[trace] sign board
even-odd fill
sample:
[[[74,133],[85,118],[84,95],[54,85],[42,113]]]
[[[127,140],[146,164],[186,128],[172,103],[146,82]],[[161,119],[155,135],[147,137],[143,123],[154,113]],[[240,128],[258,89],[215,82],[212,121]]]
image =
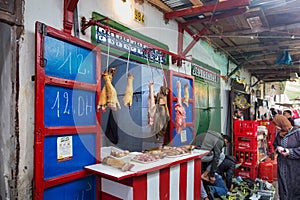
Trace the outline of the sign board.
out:
[[[94,12],[92,18],[99,21],[102,25],[103,23],[103,27],[99,26],[92,26],[92,42],[97,45],[100,44],[110,48],[110,52],[122,56],[130,51],[131,59],[146,63],[147,58],[151,62],[159,64],[168,65],[169,60],[169,56],[161,51],[150,47],[146,44],[152,44],[156,46],[167,50],[168,48],[167,46],[157,41],[139,33],[124,26],[110,19],[104,20],[102,19],[107,19],[106,17]],[[142,22],[144,19],[142,12],[136,11],[135,13],[138,20]],[[118,33],[110,31],[110,30],[105,28],[105,26],[111,26],[115,29],[119,31]]]
[[[220,81],[220,79],[215,72],[209,71],[211,70],[206,69],[194,64],[192,64],[192,75],[197,77],[202,78],[205,80],[216,83],[219,83]]]

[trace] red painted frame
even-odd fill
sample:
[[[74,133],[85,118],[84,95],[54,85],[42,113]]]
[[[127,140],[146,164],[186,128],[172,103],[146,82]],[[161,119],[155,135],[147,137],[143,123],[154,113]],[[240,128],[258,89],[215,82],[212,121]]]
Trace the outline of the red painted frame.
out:
[[[195,116],[196,118],[195,109],[195,103],[194,84],[194,76],[189,75],[169,70],[168,73],[168,79],[169,77],[168,84],[169,82],[168,88],[172,89],[173,87],[173,85],[172,80],[174,75],[177,76],[188,79],[192,80],[192,93],[193,91],[192,97],[194,98],[190,98],[188,102],[191,103],[192,103],[193,117],[193,122],[188,122],[186,123],[186,127],[195,126]],[[172,109],[169,110],[170,114],[170,120],[171,118],[169,131],[170,141],[170,145],[173,145],[173,138],[172,134],[173,130],[175,127],[175,122],[172,121],[173,117],[175,114]],[[173,106],[173,102],[177,102],[177,97],[172,96],[172,92],[169,92],[169,98],[168,96],[169,103],[168,101],[169,106]],[[195,137],[195,128],[193,132],[193,137]]]
[[[101,64],[101,53],[100,48],[95,45],[76,38],[65,32],[60,31],[39,22],[36,22],[35,30],[36,32],[36,44],[35,49],[36,53],[35,64],[35,117],[34,144],[34,200],[42,200],[44,195],[44,190],[51,187],[89,176],[90,174],[84,170],[53,178],[45,181],[44,178],[44,140],[45,136],[61,134],[59,135],[74,133],[79,134],[83,134],[92,132],[96,133],[96,163],[100,163],[101,148],[101,131],[100,124],[101,116],[98,110],[96,114],[96,124],[92,126],[82,126],[78,127],[74,126],[45,127],[44,122],[44,100],[45,84],[52,85],[62,86],[70,88],[78,88],[96,92],[96,102],[98,102],[100,94],[101,84],[100,68]],[[61,78],[46,76],[44,69],[44,35],[47,34],[61,40],[81,46],[96,52],[96,84],[84,83]],[[97,181],[96,185],[97,189],[96,195],[98,200],[99,195],[100,181]]]

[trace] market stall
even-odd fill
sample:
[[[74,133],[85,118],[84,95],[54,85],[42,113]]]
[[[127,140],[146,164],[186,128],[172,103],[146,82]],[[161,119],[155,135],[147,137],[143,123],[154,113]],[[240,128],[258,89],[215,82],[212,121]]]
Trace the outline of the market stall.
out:
[[[86,166],[85,169],[101,178],[100,197],[103,199],[110,199],[114,200],[121,199],[131,200],[170,199],[200,199],[201,158],[209,152],[202,150],[194,150],[190,153],[176,156],[167,156],[161,159],[149,162],[136,161],[132,161],[137,154],[137,152],[130,154],[124,162],[129,162],[134,166],[128,171],[123,171],[117,168],[102,163]]]

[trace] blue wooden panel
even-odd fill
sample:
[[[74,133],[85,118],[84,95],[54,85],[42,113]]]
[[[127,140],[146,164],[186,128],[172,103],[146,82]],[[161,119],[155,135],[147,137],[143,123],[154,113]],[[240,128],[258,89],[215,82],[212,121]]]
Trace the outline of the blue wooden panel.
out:
[[[61,161],[59,162],[57,158],[57,138],[61,136],[53,136],[45,137],[44,146],[44,178],[45,180],[59,176],[82,170],[87,165],[95,164],[96,160],[95,156],[96,148],[96,134],[88,133],[90,134],[72,135],[73,147],[73,156],[71,160]]]
[[[96,125],[96,113],[95,92],[75,89],[66,88],[57,86],[46,85],[45,88],[44,113],[45,121],[45,126],[69,126]]]
[[[44,191],[44,200],[89,200],[96,199],[96,178],[95,176],[92,176],[81,179],[68,183],[49,188]]]
[[[181,85],[181,96],[183,99],[184,95],[184,88],[185,84],[188,84],[189,96],[189,98],[193,98],[193,87],[192,83],[193,83],[192,79],[188,79],[183,77],[177,76],[174,75],[172,81],[172,89],[171,87],[173,95],[173,96],[177,97],[178,96],[177,91],[177,87],[176,82],[179,81],[180,81]]]
[[[186,127],[186,135],[187,141],[185,142],[181,142],[181,135],[179,134],[177,134],[175,127],[172,132],[173,137],[172,144],[173,142],[173,146],[179,146],[186,145],[190,144],[193,139],[193,133],[194,127]]]
[[[45,71],[46,75],[73,80],[90,83],[96,83],[96,52],[67,42],[59,40],[49,36],[45,36],[45,48],[44,52],[45,66]]]

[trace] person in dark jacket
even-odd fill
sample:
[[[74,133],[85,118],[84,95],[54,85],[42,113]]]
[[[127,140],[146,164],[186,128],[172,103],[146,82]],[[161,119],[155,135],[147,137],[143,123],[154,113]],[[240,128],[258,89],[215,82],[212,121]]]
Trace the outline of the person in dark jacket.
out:
[[[211,152],[208,156],[204,156],[202,160],[204,162],[210,162],[211,160],[211,168],[209,171],[208,175],[209,181],[213,183],[215,180],[215,172],[216,172],[222,150],[222,148],[230,142],[229,137],[225,135],[223,135],[215,131],[213,131],[209,130],[208,132],[197,135],[191,143],[191,145],[193,145],[197,148],[210,151]]]
[[[225,159],[223,161],[217,168],[217,173],[220,174],[225,181],[227,189],[230,191],[231,191],[232,185],[232,180],[234,176],[235,167],[236,163],[236,159],[233,156],[225,155]]]
[[[289,200],[300,199],[300,185],[299,187],[300,179],[300,129],[292,126],[288,119],[282,115],[276,115],[272,121],[274,125],[278,132],[275,139],[273,144],[276,152],[278,154],[277,159],[278,184],[279,196],[281,200]]]

